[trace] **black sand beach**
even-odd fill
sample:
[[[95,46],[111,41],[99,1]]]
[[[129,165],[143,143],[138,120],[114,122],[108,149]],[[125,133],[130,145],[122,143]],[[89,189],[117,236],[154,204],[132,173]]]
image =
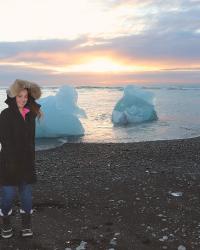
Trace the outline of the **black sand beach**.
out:
[[[155,250],[160,249],[181,250],[200,249],[200,151],[200,138],[169,141],[146,142],[117,144],[111,144],[69,143],[55,149],[36,152],[36,164],[38,175],[38,181],[34,188],[34,202],[33,229],[36,235],[31,239],[23,239],[19,238],[20,218],[18,211],[19,205],[18,199],[15,203],[13,221],[16,235],[10,240],[0,239],[0,250],[7,250],[11,249],[20,250],[68,250],[72,249],[105,250]]]

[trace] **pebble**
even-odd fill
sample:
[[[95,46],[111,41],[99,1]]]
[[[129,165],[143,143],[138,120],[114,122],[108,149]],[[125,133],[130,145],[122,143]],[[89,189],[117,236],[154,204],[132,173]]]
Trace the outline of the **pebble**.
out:
[[[181,244],[178,248],[178,250],[186,250],[186,247],[182,245]]]
[[[163,236],[163,237],[158,240],[160,241],[164,241],[168,240],[168,236]]]

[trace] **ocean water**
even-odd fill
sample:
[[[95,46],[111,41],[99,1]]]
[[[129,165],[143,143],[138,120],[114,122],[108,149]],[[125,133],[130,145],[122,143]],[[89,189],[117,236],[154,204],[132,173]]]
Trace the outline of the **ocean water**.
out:
[[[85,129],[85,135],[80,137],[66,137],[50,139],[36,139],[36,150],[46,149],[58,146],[66,142],[85,142],[83,143],[92,142],[100,143],[115,142],[119,143],[126,142],[149,141],[175,139],[180,138],[188,138],[195,137],[200,135],[200,85],[193,85],[165,85],[143,86],[143,88],[154,93],[155,97],[155,107],[158,117],[157,121],[122,127],[117,127],[112,124],[111,119],[112,111],[116,103],[123,95],[123,87],[76,87],[78,94],[78,105],[86,111],[87,118],[80,118],[81,121]],[[42,87],[43,97],[50,95],[54,95],[58,92],[58,87]],[[6,97],[5,88],[1,87],[0,90],[0,111],[6,107],[4,101]]]

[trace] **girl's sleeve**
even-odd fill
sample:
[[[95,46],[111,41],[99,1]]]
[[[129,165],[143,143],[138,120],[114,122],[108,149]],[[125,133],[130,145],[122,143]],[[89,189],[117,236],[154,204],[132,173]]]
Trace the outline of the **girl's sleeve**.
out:
[[[3,128],[3,124],[2,113],[0,115],[0,143],[2,143],[2,137],[3,131],[2,133]]]
[[[6,116],[4,112],[2,111],[0,115],[0,142],[1,144],[5,142],[7,133],[6,118]]]

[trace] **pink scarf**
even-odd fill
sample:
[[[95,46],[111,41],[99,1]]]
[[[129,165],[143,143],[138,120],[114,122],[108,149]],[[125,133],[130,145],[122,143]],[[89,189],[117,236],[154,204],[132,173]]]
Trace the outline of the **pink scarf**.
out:
[[[28,108],[23,108],[22,115],[25,121],[25,117],[26,115],[30,110]]]

